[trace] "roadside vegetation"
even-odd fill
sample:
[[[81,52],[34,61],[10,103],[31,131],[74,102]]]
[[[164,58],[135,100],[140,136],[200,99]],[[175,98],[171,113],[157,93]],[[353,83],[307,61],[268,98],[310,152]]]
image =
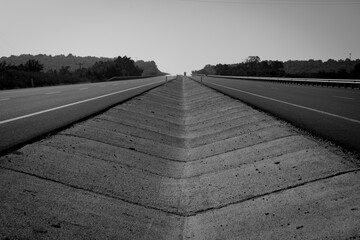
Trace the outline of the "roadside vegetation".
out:
[[[325,62],[320,60],[296,61],[288,61],[284,62],[280,61],[268,61],[270,60],[261,61],[258,56],[249,56],[246,60],[241,63],[233,64],[228,64],[206,65],[202,70],[193,71],[193,74],[218,75],[239,76],[250,76],[273,77],[286,77],[309,78],[347,79],[360,79],[360,59],[353,61],[349,59],[336,61],[331,59]]]
[[[163,75],[165,74],[158,70],[155,62],[151,61],[150,62],[138,61],[138,64],[129,57],[125,56],[112,59],[108,58],[83,57],[76,57],[70,54],[66,57],[63,55],[53,57],[45,55],[35,55],[37,56],[28,55],[12,56],[8,58],[1,58],[0,65],[0,90],[9,89],[34,87],[81,83],[90,82],[97,82],[106,81],[113,77],[122,77],[125,79],[128,77],[138,77]],[[37,59],[49,59],[43,62]]]

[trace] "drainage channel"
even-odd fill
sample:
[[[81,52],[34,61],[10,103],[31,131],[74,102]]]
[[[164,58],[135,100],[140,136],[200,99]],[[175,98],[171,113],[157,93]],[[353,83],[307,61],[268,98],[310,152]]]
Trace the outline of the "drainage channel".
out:
[[[314,138],[288,124],[256,110],[240,102],[183,77],[159,87],[50,137],[28,145],[0,158],[0,239],[7,239],[232,239],[348,239],[360,237],[360,179],[358,159],[344,153],[330,144]]]

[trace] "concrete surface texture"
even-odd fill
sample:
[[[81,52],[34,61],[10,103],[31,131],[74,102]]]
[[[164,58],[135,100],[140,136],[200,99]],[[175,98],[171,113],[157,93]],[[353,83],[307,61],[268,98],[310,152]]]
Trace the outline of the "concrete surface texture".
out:
[[[116,107],[40,141],[26,146],[0,158],[0,239],[360,239],[360,169],[359,160],[330,144],[312,137],[288,124],[186,78],[179,78]]]

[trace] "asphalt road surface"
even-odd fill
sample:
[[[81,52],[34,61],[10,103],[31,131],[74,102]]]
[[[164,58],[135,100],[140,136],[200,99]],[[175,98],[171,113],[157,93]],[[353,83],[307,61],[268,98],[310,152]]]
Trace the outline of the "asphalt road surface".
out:
[[[350,89],[296,85],[283,84],[277,83],[230,79],[207,77],[203,77],[204,84],[215,89],[274,115],[289,122],[314,134],[332,141],[350,150],[360,153],[360,89]],[[193,77],[198,81],[201,77]]]
[[[26,142],[30,141],[50,132],[62,128],[130,98],[159,85],[165,82],[165,76],[143,79],[95,83],[81,84],[51,87],[34,88],[30,89],[10,90],[0,91],[0,153],[5,152]]]

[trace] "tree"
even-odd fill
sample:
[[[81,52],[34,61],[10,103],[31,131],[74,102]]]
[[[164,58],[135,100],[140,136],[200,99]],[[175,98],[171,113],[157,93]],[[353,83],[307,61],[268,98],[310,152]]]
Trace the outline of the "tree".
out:
[[[118,76],[141,76],[143,71],[142,69],[136,66],[135,67],[135,63],[131,58],[125,57],[127,56],[121,57],[120,56],[116,58],[116,59],[108,61],[100,61],[95,63],[91,69],[91,73],[95,78],[99,80],[103,80]]]
[[[259,63],[260,61],[260,57],[256,56],[250,56],[244,61],[247,63]]]
[[[215,67],[216,75],[229,75],[229,65],[225,64],[217,64]]]
[[[71,66],[62,66],[59,71],[59,74],[62,75],[70,75],[70,69],[69,71],[70,67]]]
[[[143,70],[136,66],[135,67],[135,62],[130,58],[126,56],[122,57],[118,56],[120,57],[116,58],[114,62],[115,62],[116,68],[121,69],[122,76],[141,76]]]
[[[4,71],[8,68],[7,67],[6,61],[2,61],[4,62],[0,62],[0,71]]]
[[[351,72],[352,77],[358,79],[360,79],[360,63],[356,64],[354,68]]]
[[[34,72],[39,72],[43,70],[43,63],[42,65],[39,61],[32,59],[31,59],[27,61],[23,67],[25,71]]]

